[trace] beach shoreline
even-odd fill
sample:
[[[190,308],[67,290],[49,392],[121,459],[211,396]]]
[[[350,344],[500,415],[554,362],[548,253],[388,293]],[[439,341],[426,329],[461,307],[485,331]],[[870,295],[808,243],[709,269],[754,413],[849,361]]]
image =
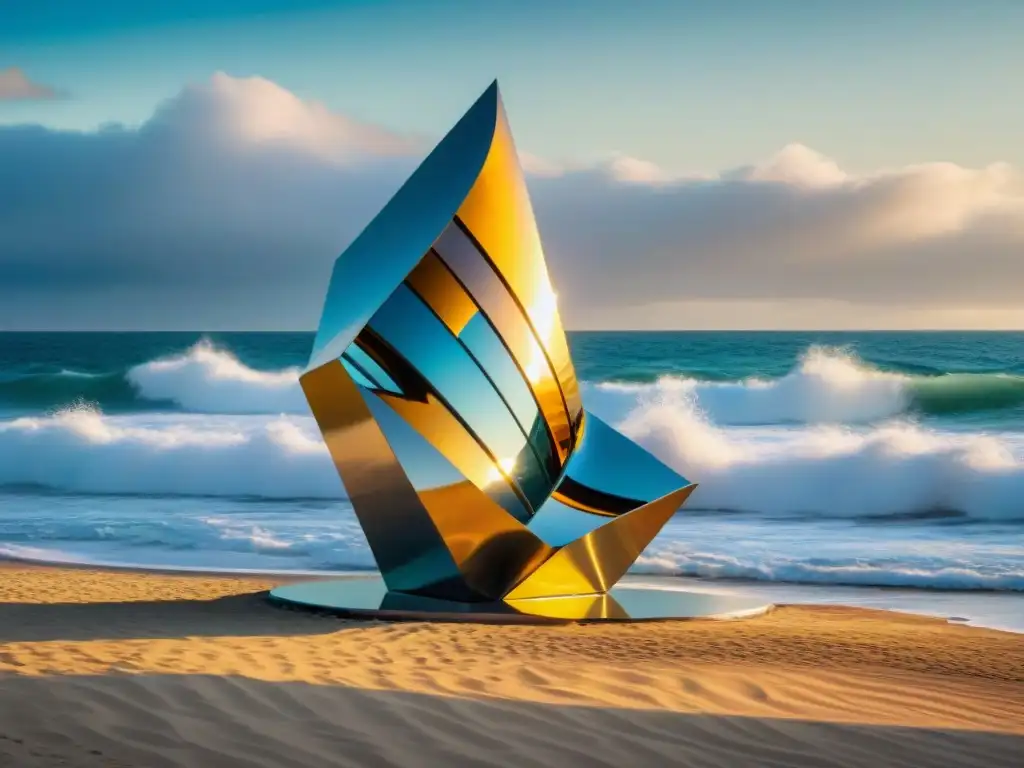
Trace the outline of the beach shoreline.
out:
[[[645,574],[628,574],[620,584],[659,589],[727,594],[755,595],[763,599],[765,606],[814,605],[859,607],[931,617],[955,623],[1024,635],[1024,593],[995,590],[958,590],[836,584],[806,584],[795,582],[765,582],[740,579],[707,579]],[[305,581],[317,581],[372,577],[378,573],[372,570],[356,570],[331,572],[288,569],[215,569],[199,567],[86,562],[0,555],[0,568],[21,566],[95,571],[269,581],[276,586]]]
[[[847,607],[782,605],[763,617],[732,621],[695,621],[642,624],[534,626],[346,620],[275,608],[264,593],[286,579],[41,565],[0,561],[0,766],[124,766],[479,765],[820,765],[1011,766],[1024,748],[1024,645],[1016,635],[913,615]]]

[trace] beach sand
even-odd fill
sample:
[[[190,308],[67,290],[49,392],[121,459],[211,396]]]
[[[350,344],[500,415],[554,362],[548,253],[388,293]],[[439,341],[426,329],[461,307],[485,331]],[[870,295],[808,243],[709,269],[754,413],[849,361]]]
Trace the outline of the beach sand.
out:
[[[0,767],[108,766],[207,768],[223,766],[661,766],[979,766],[1024,766],[1024,637],[907,615],[847,608],[782,606],[762,617],[742,621],[546,626],[393,623],[339,620],[271,607],[260,593],[278,582],[256,579],[41,567],[9,563],[0,568]]]

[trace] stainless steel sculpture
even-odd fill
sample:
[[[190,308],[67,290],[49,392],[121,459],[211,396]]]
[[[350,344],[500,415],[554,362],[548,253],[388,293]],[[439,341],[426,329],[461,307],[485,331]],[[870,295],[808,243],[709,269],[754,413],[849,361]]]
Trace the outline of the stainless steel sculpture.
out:
[[[497,87],[493,83],[335,263],[311,357],[300,381],[395,605],[435,600],[447,605],[500,605],[511,611],[572,618],[616,616],[622,610],[607,593],[696,487],[584,409],[523,177]]]

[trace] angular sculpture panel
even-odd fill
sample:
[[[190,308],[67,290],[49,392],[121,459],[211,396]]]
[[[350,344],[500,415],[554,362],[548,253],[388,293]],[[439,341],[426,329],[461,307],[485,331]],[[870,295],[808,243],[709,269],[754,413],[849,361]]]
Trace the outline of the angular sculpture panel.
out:
[[[514,610],[530,601],[567,598],[549,613],[614,615],[617,609],[607,591],[625,572],[695,487],[595,416],[585,412],[522,173],[495,83],[483,94],[335,264],[312,354],[300,382],[381,572],[392,604],[422,599],[462,604],[502,604]]]

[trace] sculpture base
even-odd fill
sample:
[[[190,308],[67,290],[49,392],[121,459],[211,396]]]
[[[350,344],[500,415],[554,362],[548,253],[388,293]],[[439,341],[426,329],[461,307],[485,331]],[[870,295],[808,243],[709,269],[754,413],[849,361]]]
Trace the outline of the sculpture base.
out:
[[[639,621],[706,618],[713,619],[746,618],[766,613],[773,606],[753,597],[677,591],[620,585],[605,594],[553,597],[478,603],[460,603],[388,591],[382,579],[378,577],[312,581],[285,585],[271,590],[269,598],[275,604],[348,616],[357,616],[389,620],[410,620],[549,623],[609,621]]]

